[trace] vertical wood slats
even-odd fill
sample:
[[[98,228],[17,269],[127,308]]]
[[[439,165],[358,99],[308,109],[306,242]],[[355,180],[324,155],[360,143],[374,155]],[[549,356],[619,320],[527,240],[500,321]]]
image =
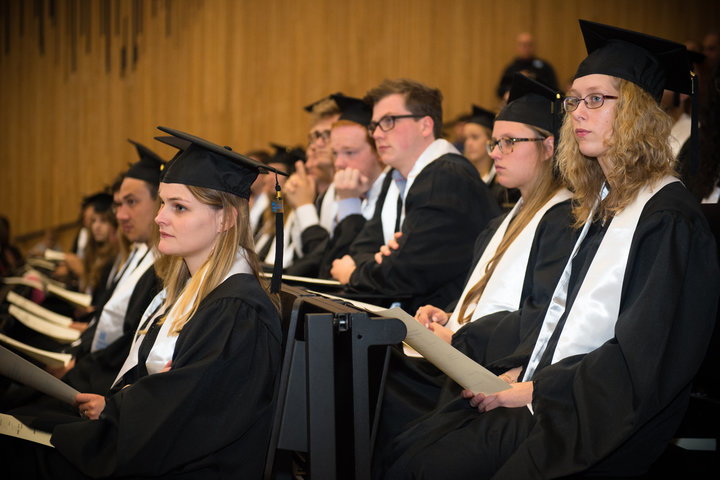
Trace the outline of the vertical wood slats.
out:
[[[0,115],[5,126],[0,131],[0,213],[9,217],[17,235],[75,219],[81,196],[98,190],[136,158],[126,138],[134,138],[170,158],[172,150],[152,140],[161,124],[196,133],[241,151],[267,147],[270,141],[292,145],[304,141],[308,119],[301,106],[334,91],[359,96],[386,77],[408,76],[441,88],[445,96],[444,108],[446,119],[467,111],[473,102],[492,109],[497,104],[493,93],[502,69],[513,57],[516,34],[527,29],[536,35],[538,55],[554,64],[561,84],[570,77],[585,54],[576,20],[580,17],[642,31],[679,41],[700,38],[720,15],[720,6],[700,0],[665,0],[661,10],[653,0],[591,2],[572,0],[315,0],[73,0],[0,1]]]

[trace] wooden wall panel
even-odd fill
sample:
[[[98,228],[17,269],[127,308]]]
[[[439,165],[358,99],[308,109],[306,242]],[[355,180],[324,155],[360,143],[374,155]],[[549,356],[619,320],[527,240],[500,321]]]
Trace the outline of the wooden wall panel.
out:
[[[266,147],[270,141],[288,144],[304,143],[308,119],[301,107],[335,90],[359,96],[386,77],[411,77],[443,89],[446,119],[467,111],[472,102],[494,108],[494,90],[503,66],[514,56],[515,35],[524,30],[535,34],[539,56],[554,64],[561,82],[569,78],[584,55],[577,19],[586,18],[646,32],[679,41],[701,38],[720,16],[720,6],[701,0],[608,0],[601,2],[566,0],[59,0],[3,0],[0,6],[0,213],[9,217],[16,235],[75,220],[81,196],[98,190],[136,158],[127,138],[138,140],[170,158],[173,149],[153,141],[157,124],[183,129],[241,150]]]

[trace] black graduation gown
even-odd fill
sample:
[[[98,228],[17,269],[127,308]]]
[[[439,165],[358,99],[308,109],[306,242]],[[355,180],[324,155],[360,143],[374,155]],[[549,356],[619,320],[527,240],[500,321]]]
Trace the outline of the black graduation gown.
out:
[[[138,325],[145,310],[155,296],[162,288],[162,283],[152,266],[139,279],[128,302],[128,306],[123,323],[123,334],[108,346],[95,352],[91,352],[77,360],[76,365],[63,377],[64,381],[78,390],[87,393],[106,394],[112,385],[129,352]]]
[[[431,478],[439,472],[451,478],[555,478],[582,472],[604,475],[638,475],[644,473],[666,447],[682,418],[687,402],[690,383],[703,358],[714,323],[720,288],[720,277],[714,240],[696,202],[681,184],[675,183],[665,187],[646,203],[633,237],[622,287],[620,310],[614,337],[590,353],[568,357],[552,365],[541,362],[534,376],[533,417],[526,408],[497,409],[481,415],[461,399],[442,407],[422,419],[396,438],[394,449],[398,459],[386,472],[387,478]],[[604,226],[596,224],[590,230],[574,260],[568,295],[568,310],[574,301],[583,279],[606,230]],[[546,352],[546,359],[552,356],[556,344],[551,342]],[[557,338],[564,323],[563,315],[553,338]],[[526,361],[518,361],[516,366],[525,366]]]
[[[357,267],[351,276],[349,285],[358,291],[381,294],[391,298],[406,298],[402,307],[411,313],[423,304],[446,305],[459,296],[472,258],[472,248],[477,237],[491,219],[500,214],[500,209],[474,167],[464,157],[454,154],[446,154],[433,161],[419,173],[405,197],[405,216],[398,248],[379,265],[372,257],[384,243],[381,212],[377,207],[372,219],[367,222],[349,249]]]
[[[310,226],[302,232],[303,249],[308,245],[315,245],[314,250],[305,254],[286,270],[287,274],[331,279],[332,262],[336,259],[341,258],[350,252],[350,247],[362,230],[367,221],[363,214],[353,214],[346,217],[335,226],[331,239],[326,230],[318,225]],[[386,175],[381,187],[375,206],[375,211],[382,211],[385,197],[392,179],[391,175]],[[310,239],[309,236],[315,236],[315,239]]]
[[[150,348],[143,344],[140,350],[140,363],[122,378],[131,381],[131,385],[109,396],[100,421],[85,420],[56,425],[52,437],[53,449],[17,440],[4,447],[3,454],[13,454],[12,458],[35,457],[34,462],[10,462],[10,466],[20,478],[52,472],[53,478],[96,477],[231,478],[261,478],[272,424],[273,394],[281,359],[281,326],[278,314],[254,277],[245,273],[232,276],[211,292],[178,336],[169,372],[147,375],[143,364]]]
[[[573,248],[578,232],[571,227],[572,217],[570,199],[552,206],[543,216],[537,227],[533,241],[524,278],[520,301],[522,308],[515,312],[502,311],[491,314],[464,325],[453,336],[452,345],[482,365],[493,362],[498,374],[505,372],[504,364],[515,362],[515,356],[524,356],[526,361],[533,348],[519,348],[524,338],[531,336],[530,332],[537,332],[542,322],[544,311],[551,298],[553,288],[560,276]],[[402,431],[404,426],[435,408],[440,400],[456,398],[461,389],[456,383],[424,359],[407,357],[398,349],[393,349],[383,402],[380,432],[377,444],[380,450],[388,446],[383,444]],[[476,242],[473,262],[467,281],[490,241],[504,219],[504,215],[491,221]]]

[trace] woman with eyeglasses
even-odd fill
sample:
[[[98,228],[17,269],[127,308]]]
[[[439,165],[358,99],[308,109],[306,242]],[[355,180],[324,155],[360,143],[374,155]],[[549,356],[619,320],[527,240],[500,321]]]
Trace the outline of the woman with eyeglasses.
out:
[[[682,419],[687,405],[691,381],[703,358],[716,316],[720,278],[713,236],[692,195],[674,178],[674,161],[668,139],[671,121],[658,105],[663,88],[689,93],[691,89],[690,65],[684,45],[617,28],[580,21],[589,55],[580,65],[564,103],[565,115],[558,154],[559,167],[575,193],[573,213],[580,235],[554,292],[538,334],[531,336],[532,354],[516,364],[518,382],[494,395],[463,391],[464,398],[434,411],[396,438],[393,451],[396,460],[386,472],[387,478],[554,478],[576,475],[633,476],[644,474],[667,446]]]
[[[495,163],[498,183],[508,188],[517,188],[522,196],[510,213],[493,220],[477,239],[472,267],[456,308],[450,313],[429,304],[417,309],[416,319],[453,346],[508,379],[505,356],[523,356],[518,341],[538,327],[542,320],[542,310],[550,300],[552,290],[570,254],[576,235],[571,226],[570,192],[564,188],[554,168],[555,134],[560,124],[560,95],[539,83],[519,74],[514,78],[508,104],[495,119],[492,135],[484,147]],[[388,441],[409,422],[434,408],[447,378],[423,359],[409,358],[394,351],[383,407],[383,419],[379,442]],[[442,397],[460,394],[460,389],[450,381],[442,393]]]
[[[142,318],[131,349],[107,397],[80,392],[74,400],[80,417],[53,427],[51,441],[55,449],[15,439],[1,443],[4,473],[11,478],[261,478],[272,425],[273,396],[280,365],[282,332],[276,303],[260,278],[260,261],[254,252],[248,208],[250,186],[260,170],[269,167],[188,134],[162,127],[163,131],[192,143],[168,165],[159,188],[160,208],[155,219],[160,231],[158,249],[163,254],[156,267],[166,287],[153,299]]]
[[[493,160],[487,148],[487,141],[491,139],[495,113],[473,105],[472,113],[463,125],[464,147],[463,154],[476,168],[482,180],[487,184],[498,204],[505,211],[510,211],[519,198],[519,191],[515,188],[509,189],[502,185],[498,180]]]

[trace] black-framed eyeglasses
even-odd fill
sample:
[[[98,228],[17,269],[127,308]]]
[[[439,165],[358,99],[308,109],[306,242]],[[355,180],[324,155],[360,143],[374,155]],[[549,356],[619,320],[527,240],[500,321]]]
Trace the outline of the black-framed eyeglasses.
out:
[[[330,130],[318,130],[308,133],[308,144],[311,145],[321,139],[325,144],[330,140],[331,132]]]
[[[421,118],[427,115],[411,114],[404,114],[402,115],[387,115],[382,117],[379,121],[375,122],[370,122],[367,127],[370,136],[372,136],[378,125],[382,131],[385,132],[392,130],[394,128],[396,120],[406,118]]]
[[[571,96],[565,97],[563,101],[563,109],[567,112],[575,111],[578,107],[581,101],[583,101],[588,109],[596,109],[601,107],[604,103],[606,99],[618,99],[618,96],[606,95],[598,93],[592,93],[583,98]]]
[[[497,145],[499,148],[501,153],[508,154],[513,152],[514,144],[518,142],[542,141],[546,139],[541,137],[533,138],[520,138],[506,137],[502,137],[499,139],[492,138],[486,142],[486,148],[489,155],[490,155]]]

